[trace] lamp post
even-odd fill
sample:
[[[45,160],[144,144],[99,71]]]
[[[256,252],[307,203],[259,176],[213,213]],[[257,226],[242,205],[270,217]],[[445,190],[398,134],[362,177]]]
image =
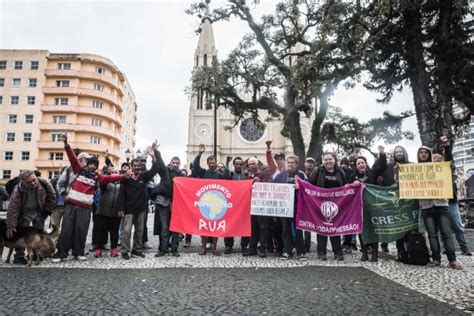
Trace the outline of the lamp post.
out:
[[[130,149],[127,149],[125,152],[125,154],[126,162],[129,163],[131,158],[132,158],[132,151],[131,153]]]

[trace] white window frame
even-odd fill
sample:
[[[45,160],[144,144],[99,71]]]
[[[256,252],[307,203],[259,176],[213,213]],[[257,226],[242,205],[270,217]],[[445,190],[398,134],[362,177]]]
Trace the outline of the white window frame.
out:
[[[62,116],[53,116],[53,123],[56,124],[66,124],[67,120],[67,116],[66,116],[60,115]]]
[[[0,96],[0,104],[3,104],[3,96]]]
[[[51,179],[56,178],[60,176],[60,171],[54,170],[56,171],[48,171],[48,179],[51,180]]]
[[[103,84],[98,83],[94,83],[94,90],[98,91],[103,92],[105,87]]]
[[[7,132],[5,135],[5,142],[14,142],[16,137],[15,133],[13,132]],[[9,139],[10,137],[10,141]]]
[[[105,68],[98,66],[95,67],[95,72],[103,75],[104,73],[105,75],[106,70]]]
[[[57,80],[56,83],[56,87],[70,87],[70,80]]]
[[[5,78],[0,78],[0,87],[4,87],[5,83]]]
[[[32,140],[32,133],[30,132],[26,132],[24,133],[23,134],[23,142],[31,142]],[[27,137],[28,136],[30,137]]]
[[[0,70],[2,70],[6,69],[7,65],[7,60],[0,60]]]
[[[68,98],[64,98],[60,97],[62,98],[55,98],[55,105],[68,105]]]
[[[98,100],[93,100],[93,105],[92,103],[93,108],[95,108],[102,109],[103,107],[103,102]]]
[[[92,119],[92,123],[90,123],[94,126],[101,127],[102,125],[102,120],[94,117]]]
[[[11,179],[11,170],[2,170],[2,178],[5,179]],[[4,175],[8,174],[8,176],[7,177]]]
[[[64,134],[60,133],[51,133],[51,142],[60,142],[61,140],[61,136]]]
[[[8,117],[8,123],[11,124],[16,124],[17,122],[17,115],[15,114],[9,114]]]
[[[64,160],[64,153],[60,152],[49,152],[49,160]]]
[[[12,151],[5,151],[4,154],[4,159],[2,160],[8,161],[12,161],[14,156],[14,152]],[[8,156],[6,155],[9,154]]]
[[[13,105],[19,105],[19,96],[11,96],[10,99],[10,104]],[[13,101],[16,100],[15,102]]]
[[[90,142],[93,144],[100,144],[101,138],[98,136],[92,135],[90,139]]]
[[[24,161],[29,161],[30,159],[30,151],[21,151],[21,160]]]
[[[18,61],[18,60],[14,62],[14,70],[22,70],[23,68],[23,61]]]
[[[71,63],[58,63],[57,66],[59,70],[70,70],[71,68]]]
[[[25,124],[33,124],[34,120],[34,115],[32,114],[25,114],[25,121],[24,119]],[[31,118],[31,123],[29,120],[30,116]]]
[[[12,78],[12,87],[20,87],[21,85],[21,78]]]
[[[29,105],[35,105],[36,103],[36,97],[34,96],[29,96],[25,97],[27,98],[26,104]]]
[[[39,61],[30,61],[30,70],[38,70],[39,68]]]
[[[28,81],[28,87],[33,88],[37,87],[37,78],[29,78]]]

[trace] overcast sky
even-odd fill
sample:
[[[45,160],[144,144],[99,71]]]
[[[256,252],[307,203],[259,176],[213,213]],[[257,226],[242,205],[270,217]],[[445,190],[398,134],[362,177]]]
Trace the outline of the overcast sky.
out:
[[[187,139],[189,98],[183,91],[190,83],[194,52],[197,45],[198,35],[194,32],[198,25],[198,19],[184,13],[192,1],[112,1],[108,0],[82,1],[52,0],[44,1],[0,0],[0,47],[7,49],[45,49],[55,53],[94,53],[109,58],[126,74],[136,95],[138,105],[137,138],[137,148],[143,148],[157,138],[160,143],[160,148],[166,161],[176,154],[184,160]],[[382,105],[375,102],[377,95],[360,87],[352,90],[338,89],[331,100],[332,104],[342,107],[345,113],[356,116],[363,120],[378,116],[387,109],[395,113],[413,108],[412,97],[408,88],[402,93],[396,94],[389,105]],[[234,48],[248,30],[245,24],[234,19],[229,22],[222,22],[214,25],[215,39],[219,54],[219,59],[224,59],[230,50]],[[262,1],[255,14],[257,16],[274,9],[274,1]],[[408,148],[412,161],[420,142],[417,134],[415,142],[402,141]],[[408,120],[404,127],[413,131],[417,130],[414,118]],[[213,0],[210,8],[218,6],[220,2]]]

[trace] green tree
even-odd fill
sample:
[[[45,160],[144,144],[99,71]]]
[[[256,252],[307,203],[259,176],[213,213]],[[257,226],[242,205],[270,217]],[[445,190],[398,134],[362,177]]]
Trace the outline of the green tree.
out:
[[[442,134],[452,139],[454,131],[469,122],[470,115],[474,114],[474,50],[472,34],[473,28],[472,9],[466,0],[437,0],[429,1],[415,0],[413,1],[374,1],[353,20],[369,33],[366,58],[365,62],[371,74],[370,80],[364,84],[367,88],[381,92],[383,96],[379,102],[389,102],[395,89],[402,90],[405,84],[409,84],[412,91],[419,133],[423,145],[433,146]],[[462,111],[456,115],[453,112],[453,104],[458,104]]]
[[[343,149],[349,152],[370,148],[376,139],[383,138],[389,143],[398,141],[404,136],[413,137],[409,132],[400,133],[401,121],[411,113],[396,115],[388,113],[376,121],[361,123],[356,119],[345,117],[336,123],[335,118],[342,118],[341,113],[328,121],[329,101],[335,90],[340,86],[351,88],[358,80],[363,67],[367,31],[359,24],[354,22],[353,16],[362,11],[358,5],[336,1],[328,1],[321,5],[311,0],[301,0],[285,1],[277,4],[274,13],[263,16],[261,20],[257,21],[245,1],[237,0],[229,0],[226,5],[213,11],[212,21],[226,21],[233,17],[245,21],[250,31],[224,61],[215,63],[195,73],[192,82],[194,90],[202,90],[215,96],[213,100],[216,106],[227,106],[239,121],[247,112],[257,116],[260,110],[267,111],[271,116],[282,120],[282,134],[290,139],[295,153],[301,157],[309,156],[320,157],[322,153],[322,145],[328,140],[343,144]],[[304,143],[300,122],[302,116],[313,117],[309,145]],[[203,17],[207,8],[204,3],[195,3],[187,12]],[[370,128],[373,123],[386,128]],[[251,97],[244,99],[242,92]]]

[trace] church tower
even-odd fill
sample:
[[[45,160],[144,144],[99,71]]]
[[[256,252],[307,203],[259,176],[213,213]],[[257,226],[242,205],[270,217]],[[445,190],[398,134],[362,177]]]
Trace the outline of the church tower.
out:
[[[190,102],[189,113],[188,138],[186,156],[187,168],[198,153],[199,144],[206,144],[206,150],[201,159],[201,167],[206,168],[206,158],[214,153],[214,133],[216,133],[216,161],[225,163],[227,156],[235,157],[239,156],[245,160],[252,156],[256,156],[261,162],[266,163],[266,140],[273,140],[272,147],[273,153],[284,152],[287,156],[292,153],[291,142],[281,135],[282,121],[269,117],[267,111],[260,111],[258,120],[250,115],[244,117],[234,128],[230,129],[235,119],[228,108],[220,107],[216,112],[216,128],[214,128],[214,109],[206,109],[206,99],[212,97],[200,91],[193,91]],[[205,15],[202,20],[201,31],[194,57],[193,74],[203,67],[210,66],[214,60],[218,59],[209,7],[207,7]],[[307,118],[302,118],[302,125],[303,135],[306,140],[310,130]],[[242,98],[247,98],[246,93],[242,90]],[[285,63],[290,63],[291,68],[291,61],[286,60]]]

